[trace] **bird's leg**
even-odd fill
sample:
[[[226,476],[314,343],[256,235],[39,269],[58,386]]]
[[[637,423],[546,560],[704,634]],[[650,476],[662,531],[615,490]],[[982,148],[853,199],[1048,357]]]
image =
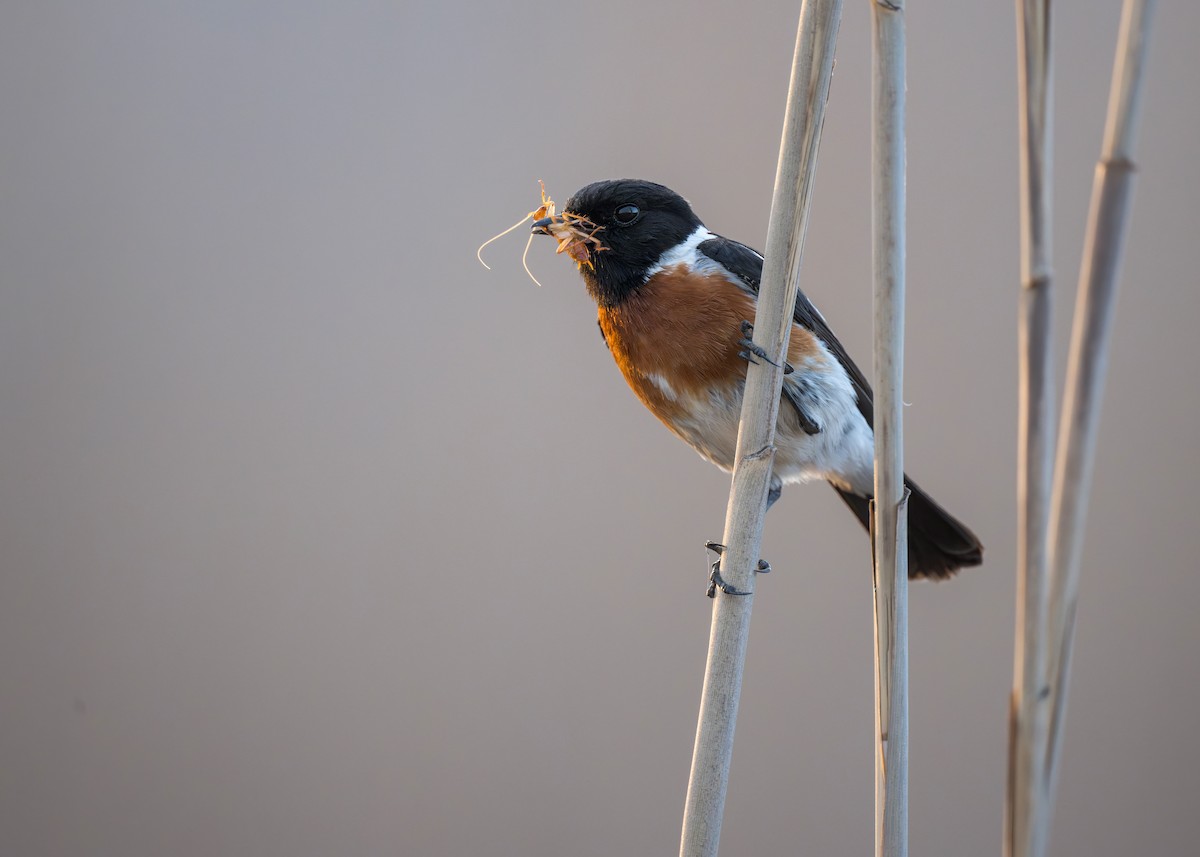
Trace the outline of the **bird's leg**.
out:
[[[782,493],[782,483],[780,479],[773,474],[771,480],[768,491],[766,509],[767,512],[780,497]]]
[[[757,364],[757,357],[778,368],[779,364],[775,363],[760,346],[756,345],[752,340],[753,324],[744,320],[741,324],[742,339],[737,343],[744,349],[739,352],[739,356],[751,363]],[[791,374],[795,368],[785,361],[782,367],[785,375]]]
[[[713,542],[706,542],[705,548],[717,554],[718,559],[712,563],[708,586],[706,593],[709,598],[713,598],[718,588],[726,595],[737,595],[742,596],[752,594],[749,592],[740,590],[724,581],[720,574],[720,556],[725,552],[725,545]],[[754,571],[759,574],[766,574],[771,572],[771,566],[767,561],[760,559]]]
[[[793,407],[797,414],[801,429],[808,435],[814,435],[820,432],[820,426],[807,412],[800,400],[799,392],[785,382],[782,389],[782,394]],[[743,350],[739,351],[739,356],[751,363],[757,363],[756,356],[775,366],[779,366],[766,354],[766,351],[752,341],[753,325],[748,321],[742,321],[741,326],[743,337],[739,342]],[[794,367],[789,363],[785,361],[783,366],[784,376],[791,375],[794,371]]]
[[[821,430],[820,426],[807,411],[802,401],[801,390],[796,383],[784,383],[782,389],[782,396],[793,408],[797,415],[801,429],[808,435],[818,434]],[[798,382],[802,388],[802,382]]]

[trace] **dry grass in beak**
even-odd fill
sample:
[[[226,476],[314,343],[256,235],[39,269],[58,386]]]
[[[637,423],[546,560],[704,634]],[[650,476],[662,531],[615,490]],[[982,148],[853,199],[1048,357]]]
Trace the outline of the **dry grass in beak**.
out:
[[[522,219],[508,228],[484,242],[477,250],[477,258],[486,269],[492,270],[482,258],[482,250],[491,243],[513,231],[531,219],[535,221],[548,217],[553,217],[555,213],[555,202],[547,196],[543,182],[539,179],[539,185],[541,189],[541,205],[536,209],[530,212]],[[533,239],[533,233],[530,233],[522,257],[522,264],[524,269],[534,283],[540,287],[542,285],[532,273],[527,264],[527,255]]]
[[[604,229],[589,220],[569,212],[563,212],[561,222],[553,224],[549,229],[558,242],[557,254],[565,252],[580,266],[595,267],[591,258],[591,253],[604,251],[609,249],[602,244],[596,236]]]

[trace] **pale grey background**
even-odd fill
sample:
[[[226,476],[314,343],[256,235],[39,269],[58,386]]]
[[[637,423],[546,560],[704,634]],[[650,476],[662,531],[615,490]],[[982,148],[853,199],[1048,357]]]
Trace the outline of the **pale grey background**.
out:
[[[473,259],[475,245],[535,205],[538,177],[560,201],[588,180],[627,175],[658,179],[687,195],[711,228],[762,247],[798,4],[151,2],[6,2],[0,12],[0,853],[7,855],[587,855],[675,853],[709,620],[702,541],[721,532],[728,480],[664,431],[630,396],[597,335],[592,307],[570,265],[543,242],[530,253],[542,290],[520,271],[521,235],[490,247],[490,274]],[[906,410],[909,470],[982,534],[988,563],[953,583],[912,589],[912,853],[995,854],[999,849],[1013,612],[1016,262],[1016,115],[1012,3],[914,3],[910,9],[910,253]],[[1199,531],[1189,490],[1198,476],[1196,364],[1199,14],[1194,4],[1164,3],[1155,27],[1134,210],[1100,440],[1055,853],[1097,855],[1184,853],[1195,847]],[[828,488],[790,489],[769,519],[764,550],[777,572],[760,584],[723,843],[727,854],[865,854],[871,846],[871,620],[867,539]],[[859,361],[869,366],[867,3],[847,4],[802,283]],[[1064,348],[1087,200],[1102,125],[1118,2],[1057,2],[1057,324]]]

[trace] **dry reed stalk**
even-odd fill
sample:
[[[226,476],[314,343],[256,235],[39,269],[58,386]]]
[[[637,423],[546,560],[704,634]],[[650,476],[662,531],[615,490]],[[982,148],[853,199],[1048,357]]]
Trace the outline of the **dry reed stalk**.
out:
[[[903,478],[902,394],[905,282],[905,35],[902,3],[897,0],[872,0],[872,94],[873,106],[872,163],[872,216],[874,295],[875,482],[872,506],[874,561],[876,745],[875,760],[875,852],[878,857],[906,857],[908,841],[908,654],[907,496]]]
[[[1053,799],[1057,783],[1080,575],[1080,559],[1114,306],[1134,173],[1132,155],[1147,48],[1148,31],[1155,0],[1127,0],[1123,5],[1103,146],[1094,181],[1069,356],[1062,417],[1059,432],[1049,528],[1050,588],[1048,635],[1053,645],[1045,665],[1050,711],[1046,749],[1047,830],[1052,817]]]
[[[801,10],[768,232],[761,289],[756,310],[754,339],[776,363],[763,361],[748,368],[725,531],[722,577],[739,594],[716,593],[697,733],[684,813],[680,852],[683,857],[715,857],[718,849],[753,597],[754,582],[774,453],[774,436],[783,376],[782,370],[797,291],[797,281],[818,149],[841,14],[841,0],[804,0]]]
[[[1049,715],[1048,701],[1043,694],[1047,604],[1047,535],[1052,467],[1053,393],[1051,230],[1052,148],[1052,56],[1049,0],[1017,0],[1020,200],[1020,245],[1021,289],[1019,305],[1018,528],[1016,620],[1013,681],[1009,725],[1009,757],[1003,850],[1007,857],[1042,857],[1047,842],[1044,748]]]

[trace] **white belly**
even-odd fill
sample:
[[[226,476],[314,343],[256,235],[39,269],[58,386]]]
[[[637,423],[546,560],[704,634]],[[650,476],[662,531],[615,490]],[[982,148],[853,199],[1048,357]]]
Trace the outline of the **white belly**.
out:
[[[858,409],[854,391],[848,378],[836,361],[831,361],[838,371],[806,371],[807,367],[798,367],[784,381],[795,390],[808,414],[820,427],[819,433],[809,435],[802,429],[792,404],[785,398],[781,403],[776,435],[775,475],[785,483],[824,479],[863,495],[869,495],[873,489],[873,432]],[[743,385],[739,384],[735,389],[710,390],[706,398],[690,397],[684,403],[688,415],[675,423],[675,430],[704,457],[726,470],[731,470],[734,461]]]

